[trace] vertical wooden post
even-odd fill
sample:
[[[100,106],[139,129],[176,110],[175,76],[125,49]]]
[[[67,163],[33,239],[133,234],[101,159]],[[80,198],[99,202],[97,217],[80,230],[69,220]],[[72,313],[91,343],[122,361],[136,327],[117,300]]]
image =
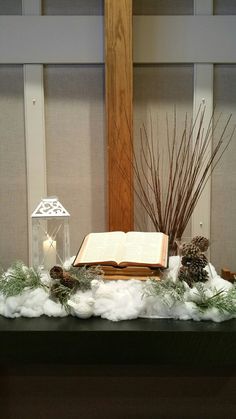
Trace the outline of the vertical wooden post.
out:
[[[133,229],[133,189],[132,185],[133,181],[132,168],[132,141],[133,137],[132,114],[133,80],[132,41],[132,0],[105,0],[105,59],[106,89],[106,100],[108,159],[108,224],[109,230],[121,230],[128,231]]]

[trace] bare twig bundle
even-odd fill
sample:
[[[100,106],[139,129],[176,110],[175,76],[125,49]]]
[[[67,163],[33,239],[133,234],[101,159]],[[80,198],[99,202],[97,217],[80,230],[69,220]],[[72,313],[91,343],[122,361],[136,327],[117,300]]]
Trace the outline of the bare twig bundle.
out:
[[[166,116],[166,141],[154,135],[152,118],[150,118],[150,125],[149,129],[143,124],[140,130],[140,143],[139,152],[133,150],[133,158],[132,163],[135,180],[133,187],[136,195],[145,212],[151,220],[156,231],[161,231],[169,235],[171,247],[182,236],[204,188],[213,171],[232,139],[236,128],[229,128],[231,116],[222,124],[222,114],[216,119],[213,113],[205,129],[205,118],[206,108],[201,105],[195,117],[189,121],[186,113],[183,130],[177,133],[177,119],[175,110],[171,129],[168,116]],[[214,146],[212,140],[214,136]]]

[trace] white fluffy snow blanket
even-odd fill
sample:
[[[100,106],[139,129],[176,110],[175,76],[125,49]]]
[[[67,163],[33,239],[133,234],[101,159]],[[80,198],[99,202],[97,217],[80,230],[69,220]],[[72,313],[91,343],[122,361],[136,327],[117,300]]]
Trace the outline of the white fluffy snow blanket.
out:
[[[158,295],[150,296],[145,294],[146,281],[142,281],[135,279],[113,281],[93,280],[91,290],[85,292],[79,291],[71,297],[68,303],[70,307],[72,315],[81,318],[88,318],[92,316],[99,316],[105,319],[116,321],[134,319],[139,317],[156,318],[172,318],[184,320],[190,319],[197,320],[212,320],[216,322],[220,322],[236,316],[220,311],[216,307],[202,311],[199,309],[196,303],[199,298],[198,290],[195,287],[191,288],[185,283],[184,300],[179,302],[164,299]],[[41,288],[32,290],[25,290],[21,295],[7,298],[0,294],[0,315],[11,318],[23,316],[28,317],[37,317],[43,315],[58,317],[62,317],[68,315],[60,303],[51,300],[48,292]],[[208,297],[215,295],[218,291],[225,293],[234,285],[218,276],[213,266],[210,263],[208,269],[210,279],[203,285]],[[176,282],[178,270],[180,265],[180,258],[176,256],[170,258],[167,273],[169,278]],[[49,277],[45,274],[45,282],[49,282]]]

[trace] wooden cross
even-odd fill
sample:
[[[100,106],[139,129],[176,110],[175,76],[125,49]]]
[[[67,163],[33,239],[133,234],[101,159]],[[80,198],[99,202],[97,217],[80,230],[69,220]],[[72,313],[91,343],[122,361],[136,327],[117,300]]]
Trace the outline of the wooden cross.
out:
[[[108,162],[108,226],[109,230],[119,230],[128,231],[133,229],[133,191],[132,184],[133,180],[132,171],[132,144],[133,138],[132,115],[133,77],[132,44],[132,0],[105,0],[105,61],[106,83],[106,106],[107,128]]]

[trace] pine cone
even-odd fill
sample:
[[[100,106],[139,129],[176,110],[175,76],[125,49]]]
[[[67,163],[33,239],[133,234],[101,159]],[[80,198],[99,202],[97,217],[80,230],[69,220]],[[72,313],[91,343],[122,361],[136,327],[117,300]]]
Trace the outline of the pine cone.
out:
[[[60,266],[54,266],[50,271],[50,277],[53,279],[59,279],[61,284],[67,287],[72,289],[77,283],[76,279],[75,279],[68,273],[64,271],[63,270]]]
[[[71,289],[73,289],[76,284],[78,283],[71,275],[66,272],[63,272],[63,277],[60,279],[60,283],[65,286]]]
[[[181,252],[182,256],[186,256],[191,258],[194,257],[198,256],[200,252],[199,253],[199,249],[195,244],[191,243],[184,243],[181,248]]]
[[[183,256],[182,259],[182,264],[184,267],[188,267],[192,265],[195,259],[195,258],[188,256]]]
[[[188,268],[181,266],[179,270],[178,277],[179,280],[182,281],[187,281],[185,280],[189,277],[189,273]]]
[[[186,267],[184,267],[182,266],[179,271],[178,278],[181,281],[185,281],[191,288],[194,282],[192,277],[189,272],[189,269]]]
[[[197,267],[199,268],[197,269],[202,269],[206,267],[208,263],[208,261],[205,255],[204,254],[200,254],[197,258],[193,259],[191,266],[192,267],[193,265]]]
[[[199,281],[204,282],[206,282],[208,280],[209,276],[208,272],[207,271],[203,269],[200,273],[199,277]]]
[[[203,269],[199,270],[198,272],[194,272],[190,271],[189,272],[194,283],[195,282],[205,282],[207,281],[209,277],[208,272]]]
[[[208,251],[207,250],[209,246],[209,240],[206,238],[202,236],[197,236],[193,238],[191,242],[193,244],[202,252]]]
[[[53,279],[59,279],[63,278],[63,269],[59,266],[53,266],[55,267],[51,268],[50,273],[50,277]]]

